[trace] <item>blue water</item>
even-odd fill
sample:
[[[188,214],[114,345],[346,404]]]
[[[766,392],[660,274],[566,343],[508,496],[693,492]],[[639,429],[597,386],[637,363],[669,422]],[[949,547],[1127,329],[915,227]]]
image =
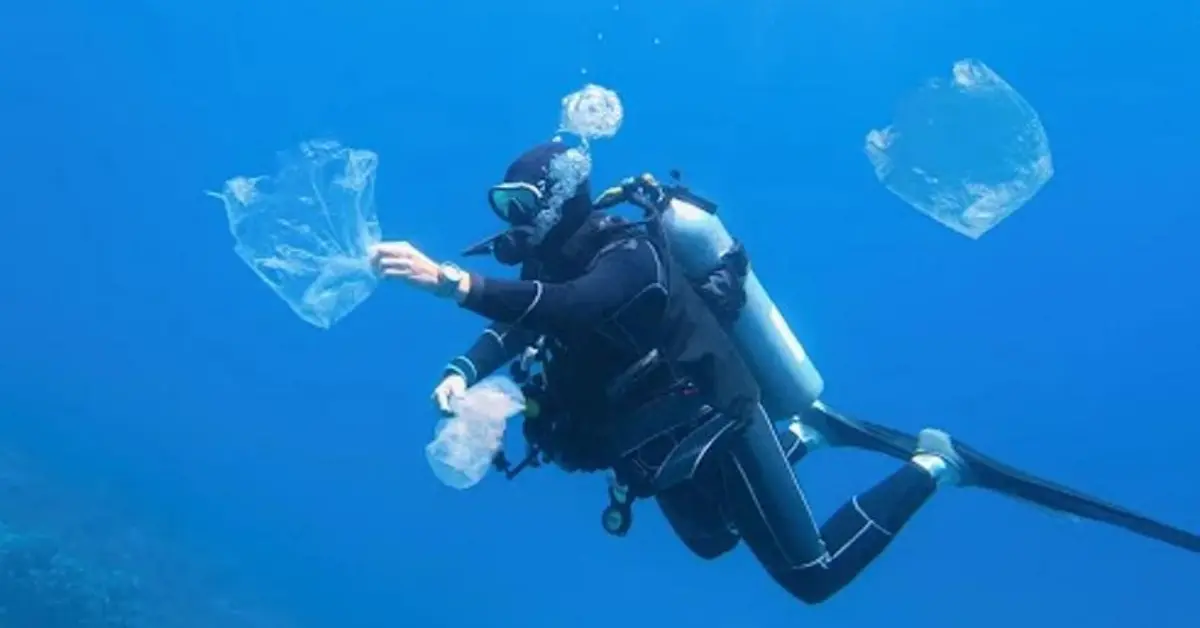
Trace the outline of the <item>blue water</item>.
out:
[[[181,595],[200,606],[236,587],[240,602],[287,625],[321,627],[836,626],[842,627],[1195,626],[1196,557],[1110,528],[1063,520],[985,493],[941,493],[875,566],[826,606],[804,607],[775,587],[744,550],[711,564],[690,557],[652,508],[643,508],[628,539],[608,538],[598,526],[602,479],[547,471],[458,493],[436,483],[421,454],[434,423],[426,400],[444,362],[473,340],[479,319],[399,286],[387,285],[333,331],[322,332],[298,320],[234,255],[221,205],[202,193],[235,174],[271,171],[274,152],[319,135],[380,152],[378,202],[385,231],[443,258],[496,227],[482,196],[514,154],[554,131],[559,98],[593,80],[619,91],[628,113],[621,135],[596,147],[597,180],[681,167],[695,187],[715,198],[826,377],[829,402],[851,414],[913,430],[934,424],[1018,465],[1187,527],[1200,530],[1200,432],[1194,388],[1200,378],[1195,186],[1200,38],[1196,6],[1167,0],[1127,3],[858,0],[715,2],[577,2],[145,1],[43,0],[0,7],[0,179],[5,193],[0,245],[5,297],[0,312],[0,448],[20,453],[66,493],[102,484],[102,504],[169,544],[178,562],[227,574]],[[861,149],[865,132],[887,123],[900,96],[967,56],[983,59],[1039,110],[1054,152],[1057,175],[1035,200],[978,242],[961,237],[906,207],[878,184]],[[892,463],[857,453],[825,452],[803,463],[802,478],[822,514],[889,471]]]

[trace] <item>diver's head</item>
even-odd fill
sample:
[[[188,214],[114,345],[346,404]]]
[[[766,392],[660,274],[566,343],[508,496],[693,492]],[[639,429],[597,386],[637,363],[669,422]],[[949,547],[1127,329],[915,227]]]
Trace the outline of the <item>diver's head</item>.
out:
[[[499,262],[512,265],[557,249],[586,222],[593,209],[589,181],[590,163],[587,154],[558,142],[550,142],[535,146],[521,155],[508,167],[503,182],[490,188],[487,201],[495,213],[512,228],[492,242],[492,251]]]

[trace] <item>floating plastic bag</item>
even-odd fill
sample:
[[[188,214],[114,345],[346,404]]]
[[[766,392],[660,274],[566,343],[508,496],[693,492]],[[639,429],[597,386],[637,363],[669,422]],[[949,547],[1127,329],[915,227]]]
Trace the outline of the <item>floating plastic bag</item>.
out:
[[[372,151],[344,147],[334,140],[314,140],[300,144],[297,149],[280,154],[281,168],[274,176],[236,177],[226,182],[222,193],[207,192],[223,201],[237,254],[304,320],[326,330],[368,298],[377,284],[377,277],[369,262],[368,249],[382,239],[374,201],[374,187],[378,156]]]
[[[924,214],[960,233],[976,240],[1034,197],[1054,175],[1048,139],[1036,111],[1006,81],[981,62],[967,59],[954,63],[952,80],[933,79],[900,105],[894,124],[866,135],[866,151],[878,179],[892,192]]]
[[[436,477],[446,485],[461,490],[470,488],[479,482],[491,467],[493,459],[501,447],[507,420],[525,409],[525,398],[519,387],[508,377],[494,376],[483,380],[467,390],[461,398],[452,400],[451,407],[456,415],[438,422],[435,439],[426,446],[426,457]]]

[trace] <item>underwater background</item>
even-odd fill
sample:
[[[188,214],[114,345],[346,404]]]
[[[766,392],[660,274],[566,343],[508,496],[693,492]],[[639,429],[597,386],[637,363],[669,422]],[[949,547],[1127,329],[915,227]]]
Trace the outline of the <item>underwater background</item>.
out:
[[[691,557],[648,503],[624,540],[602,532],[603,479],[546,470],[457,492],[436,482],[422,454],[436,421],[427,398],[445,362],[473,341],[481,320],[391,284],[328,332],[299,321],[237,258],[220,203],[204,194],[235,174],[273,171],[275,152],[317,136],[380,153],[377,201],[384,233],[446,259],[497,227],[483,196],[515,154],[555,132],[560,98],[593,80],[620,93],[627,117],[619,135],[595,145],[597,187],[639,172],[681,169],[694,189],[714,199],[826,379],[828,403],[846,413],[910,430],[939,426],[1003,460],[1192,530],[1200,530],[1200,443],[1197,210],[1200,7],[1176,0],[1112,3],[959,0],[656,1],[492,2],[45,0],[0,6],[0,265],[0,595],[2,628],[91,626],[506,627],[794,626],[987,628],[1055,625],[1193,627],[1200,562],[1185,552],[1092,523],[1075,523],[986,493],[964,490],[941,493],[885,555],[845,592],[821,607],[803,607],[774,584],[744,550],[710,564]],[[987,62],[1036,108],[1049,136],[1056,176],[1030,203],[978,241],[963,237],[912,210],[878,183],[862,148],[866,131],[889,123],[899,98],[967,56]],[[803,462],[800,478],[823,516],[894,465],[856,452],[828,451]],[[140,623],[87,601],[123,598]]]

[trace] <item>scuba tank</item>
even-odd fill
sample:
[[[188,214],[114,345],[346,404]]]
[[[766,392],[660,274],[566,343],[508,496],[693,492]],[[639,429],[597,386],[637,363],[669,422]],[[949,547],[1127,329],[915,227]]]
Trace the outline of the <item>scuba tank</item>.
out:
[[[808,412],[823,392],[823,379],[777,306],[772,300],[752,268],[747,267],[744,280],[745,300],[727,328],[737,349],[759,383],[764,408],[772,419],[779,421]],[[717,205],[693,193],[681,184],[679,172],[671,171],[673,184],[661,185],[648,175],[627,180],[619,187],[606,191],[596,203],[598,208],[609,207],[627,201],[639,206],[648,214],[649,222],[656,222],[670,249],[671,255],[692,282],[698,283],[723,266],[738,245],[717,215]]]

